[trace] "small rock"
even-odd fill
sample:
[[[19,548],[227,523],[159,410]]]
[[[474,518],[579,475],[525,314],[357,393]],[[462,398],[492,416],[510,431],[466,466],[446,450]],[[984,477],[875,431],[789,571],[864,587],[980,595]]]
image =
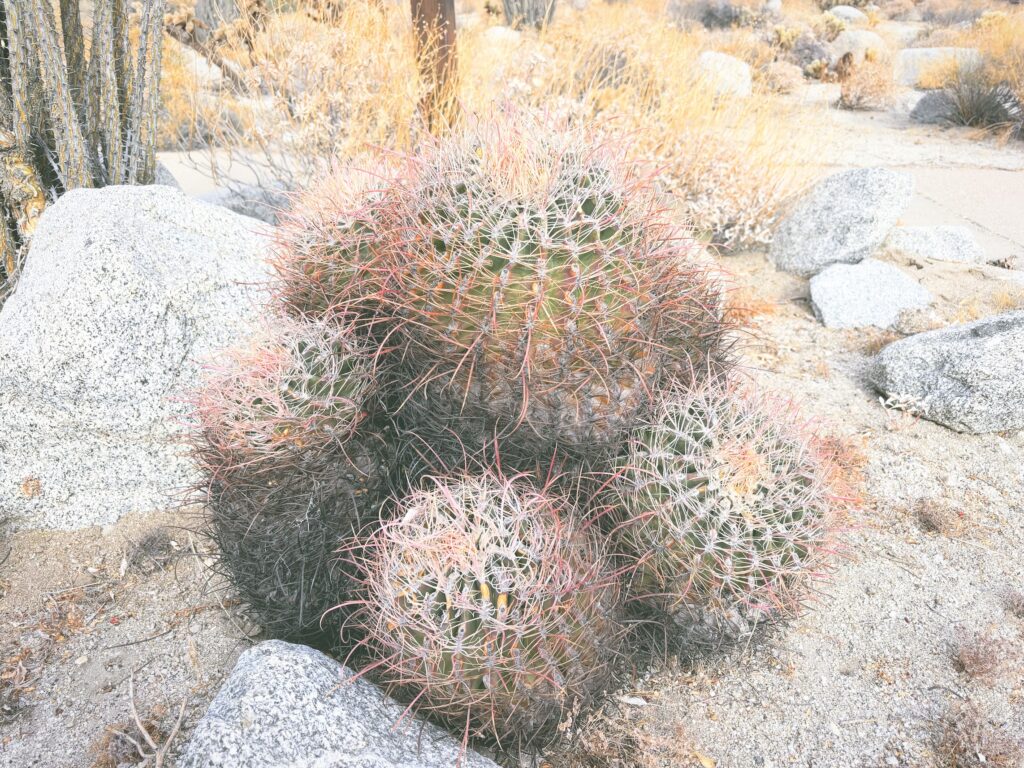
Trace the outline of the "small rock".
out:
[[[860,10],[854,7],[846,5],[837,5],[826,11],[847,24],[856,25],[867,24],[869,20],[867,15]]]
[[[984,433],[1024,428],[1024,311],[1014,311],[993,317],[912,336],[890,344],[879,354],[868,375],[875,388],[888,397],[893,405],[961,432]]]
[[[984,251],[968,227],[958,225],[924,226],[897,227],[892,230],[882,247],[889,252],[903,256],[954,262],[979,263],[985,260]]]
[[[950,94],[944,90],[933,90],[926,93],[917,101],[910,113],[910,120],[923,124],[945,124],[951,122],[955,108]]]
[[[717,96],[727,96],[746,97],[752,95],[752,77],[749,65],[745,62],[735,57],[716,51],[706,51],[698,57],[697,67],[703,78],[713,89]]]
[[[898,84],[916,88],[921,82],[923,74],[948,61],[956,61],[962,69],[980,66],[982,59],[980,52],[973,48],[943,47],[932,47],[930,48],[905,48],[899,51],[895,63],[895,79]]]
[[[268,640],[244,652],[202,719],[198,722],[177,764],[179,768],[427,768],[449,768],[460,763],[467,768],[497,768],[495,763],[463,745],[442,729],[405,713],[406,708],[335,660],[309,647]]]
[[[883,242],[908,204],[913,190],[913,179],[909,174],[878,168],[868,168],[841,172],[829,176],[814,186],[781,223],[776,232],[768,255],[780,270],[809,277],[832,263],[855,263],[872,255]]]
[[[862,63],[870,56],[882,56],[887,50],[884,40],[877,34],[868,30],[844,30],[828,45],[830,66],[835,67],[840,60],[849,54],[851,65],[858,65]]]
[[[813,277],[810,282],[810,293],[815,315],[828,328],[854,328],[870,326],[888,328],[897,322],[902,312],[926,307],[933,301],[929,292],[908,275],[892,265],[871,259],[867,259],[857,264],[835,264]]]

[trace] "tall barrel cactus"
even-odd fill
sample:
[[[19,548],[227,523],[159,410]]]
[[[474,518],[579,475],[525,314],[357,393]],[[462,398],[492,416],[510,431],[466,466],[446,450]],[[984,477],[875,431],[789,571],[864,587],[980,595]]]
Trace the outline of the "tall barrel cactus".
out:
[[[132,20],[130,6],[123,0],[95,0],[90,19],[83,19],[78,0],[60,0],[58,18],[48,0],[3,0],[0,8],[0,195],[0,295],[16,275],[19,257],[46,202],[72,188],[120,184],[151,183],[155,174],[155,145],[163,6],[162,0],[142,0],[138,18]],[[132,29],[137,27],[137,43],[132,43]]]
[[[648,423],[633,434],[617,487],[617,504],[623,515],[617,531],[620,547],[634,562],[633,591],[688,624],[722,637],[747,629],[750,624],[796,615],[834,544],[836,516],[843,505],[834,466],[823,445],[791,406],[734,385],[667,395]]]
[[[517,743],[560,721],[564,708],[589,699],[605,684],[622,636],[618,580],[594,532],[580,525],[564,501],[532,488],[527,481],[486,476],[446,479],[403,500],[397,520],[386,524],[363,548],[365,562],[364,601],[355,619],[367,636],[367,646],[380,661],[383,680],[420,702],[421,708],[476,736]]]
[[[371,259],[359,267],[363,278],[338,282],[333,309],[366,315],[367,297],[376,297],[378,309],[368,317],[391,350],[392,374],[401,384],[400,409],[416,431],[437,435],[454,434],[474,450],[486,440],[502,440],[509,452],[534,454],[558,448],[571,455],[614,449],[651,396],[669,377],[696,382],[724,367],[726,332],[716,283],[698,261],[696,244],[666,219],[656,195],[613,148],[597,145],[577,130],[554,130],[535,118],[485,121],[457,137],[430,145],[404,166],[383,192],[376,228],[328,232],[330,247],[298,249],[284,258],[286,272],[329,276],[351,270],[353,254]],[[359,217],[344,209],[330,219],[358,223]],[[307,295],[323,294],[320,288],[306,288]],[[323,263],[309,264],[311,252]]]

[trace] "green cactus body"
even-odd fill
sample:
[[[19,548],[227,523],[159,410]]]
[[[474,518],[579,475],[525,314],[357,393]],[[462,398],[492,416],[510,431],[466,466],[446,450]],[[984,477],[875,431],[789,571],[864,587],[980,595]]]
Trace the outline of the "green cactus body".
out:
[[[836,513],[841,505],[834,493],[834,468],[791,407],[733,386],[666,396],[649,423],[635,433],[618,483],[617,502],[624,518],[617,530],[620,549],[635,560],[634,590],[666,611],[758,620],[791,616],[799,610],[811,578],[820,573],[826,554],[831,550]]]
[[[417,394],[403,401],[420,431],[473,431],[531,445],[557,444],[570,453],[588,452],[614,444],[632,425],[638,412],[667,375],[696,381],[722,365],[726,335],[716,286],[705,268],[696,264],[694,243],[661,219],[654,194],[642,181],[632,177],[616,153],[593,146],[574,133],[553,131],[536,122],[485,125],[455,140],[425,150],[390,191],[383,262],[389,285],[382,291],[403,325],[393,338],[404,379]]]
[[[526,740],[557,721],[563,707],[591,696],[607,679],[608,663],[622,633],[616,617],[619,589],[598,542],[563,513],[557,501],[520,483],[486,477],[438,482],[435,488],[415,493],[401,504],[400,519],[387,524],[365,547],[365,604],[357,616],[373,652],[384,661],[384,681],[423,697],[423,707],[464,728],[469,721],[472,733],[510,741]]]

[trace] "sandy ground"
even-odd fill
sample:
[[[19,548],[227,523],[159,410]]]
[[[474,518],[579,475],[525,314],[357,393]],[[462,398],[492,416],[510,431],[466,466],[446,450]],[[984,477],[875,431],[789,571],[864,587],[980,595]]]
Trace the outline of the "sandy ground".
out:
[[[611,700],[611,719],[629,725],[625,762],[596,762],[589,765],[772,767],[939,766],[941,721],[950,708],[974,701],[986,728],[1024,733],[1024,676],[1020,666],[1024,621],[1007,610],[1005,590],[1024,587],[1024,435],[964,436],[885,408],[864,383],[864,371],[876,347],[890,337],[877,331],[837,332],[822,328],[811,316],[806,282],[776,273],[760,254],[727,258],[726,265],[765,312],[754,318],[757,337],[746,360],[755,378],[791,396],[859,447],[865,459],[864,507],[853,518],[844,556],[831,582],[807,616],[751,646],[696,664],[669,664]],[[179,745],[246,643],[247,629],[229,595],[210,582],[202,546],[189,534],[186,514],[166,513],[74,533],[26,532],[0,543],[0,766],[112,767],[129,754],[110,756],[109,727],[140,737],[130,722],[132,701],[158,744],[165,740],[185,703]],[[919,187],[903,223],[970,223],[993,258],[1024,255],[1024,149],[974,139],[964,131],[912,127],[904,116],[830,113],[836,149],[829,166],[883,165],[910,169]],[[967,320],[1012,308],[1024,297],[1024,274],[991,267],[926,263],[902,264],[936,294],[939,321]],[[986,637],[980,653],[999,662],[989,672],[970,675],[957,667],[958,647]],[[951,513],[938,533],[920,520],[922,502]]]

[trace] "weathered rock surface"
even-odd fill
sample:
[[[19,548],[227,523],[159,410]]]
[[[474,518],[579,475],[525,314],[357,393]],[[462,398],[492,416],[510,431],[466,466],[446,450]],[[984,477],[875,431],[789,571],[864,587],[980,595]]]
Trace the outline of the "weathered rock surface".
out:
[[[933,300],[928,291],[906,273],[889,264],[871,259],[867,259],[856,264],[834,264],[813,277],[810,282],[810,294],[815,315],[828,328],[853,328],[871,326],[888,329],[899,320],[901,313],[926,308]]]
[[[980,433],[1024,429],[1024,311],[1015,311],[990,318],[912,336],[889,345],[880,353],[869,372],[869,379],[878,390],[889,397],[891,404],[961,432]]]
[[[842,172],[829,176],[814,186],[781,223],[775,234],[769,254],[776,267],[784,271],[809,276],[832,263],[855,263],[872,255],[885,239],[909,203],[913,188],[913,179],[909,174],[878,168],[867,168]]]
[[[14,527],[72,529],[113,522],[128,512],[166,508],[192,479],[191,466],[178,443],[188,409],[184,401],[197,382],[200,358],[233,343],[249,331],[262,292],[252,284],[265,281],[266,225],[194,200],[166,185],[71,191],[46,210],[37,227],[21,280],[0,314],[0,508],[13,518]]]
[[[848,24],[853,25],[868,24],[868,16],[860,10],[854,7],[846,5],[836,5],[826,12],[832,15]]]
[[[828,46],[829,54],[829,62],[832,67],[849,54],[851,64],[856,65],[863,63],[868,56],[882,56],[887,50],[884,40],[877,34],[868,30],[855,29],[842,31]]]
[[[962,67],[971,67],[981,65],[981,54],[977,49],[952,47],[932,47],[930,48],[905,48],[899,51],[895,63],[895,79],[898,84],[913,87],[920,85],[923,77],[927,72],[948,62],[956,62]]]
[[[891,231],[882,247],[889,252],[903,256],[955,262],[978,263],[985,260],[985,253],[969,227],[958,225],[942,225],[938,226],[918,226],[896,227]]]
[[[934,90],[926,93],[917,101],[910,113],[910,119],[915,122],[926,124],[941,124],[950,123],[954,108],[952,100],[948,92],[944,90]]]
[[[468,748],[463,756],[461,743],[441,729],[404,713],[406,708],[386,696],[381,690],[317,650],[279,641],[267,641],[243,653],[232,672],[192,734],[179,760],[178,768],[404,768],[451,768],[460,762],[466,768],[497,768],[495,763]]]
[[[713,89],[718,96],[728,96],[743,97],[750,96],[752,92],[752,77],[749,65],[745,62],[735,57],[716,51],[705,51],[698,57],[697,66],[702,77]]]

